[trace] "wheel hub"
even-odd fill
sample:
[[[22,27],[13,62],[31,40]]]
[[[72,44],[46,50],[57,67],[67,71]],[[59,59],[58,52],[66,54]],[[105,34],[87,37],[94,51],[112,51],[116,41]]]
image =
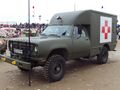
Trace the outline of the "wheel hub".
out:
[[[62,66],[58,65],[54,68],[54,73],[57,74],[61,71],[61,67]]]

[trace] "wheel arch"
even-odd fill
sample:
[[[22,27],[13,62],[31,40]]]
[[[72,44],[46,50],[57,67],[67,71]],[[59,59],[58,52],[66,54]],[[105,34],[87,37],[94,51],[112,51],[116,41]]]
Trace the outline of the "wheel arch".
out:
[[[64,57],[66,61],[68,58],[68,50],[65,48],[55,48],[57,49],[53,49],[48,55],[47,60],[51,55],[56,54],[58,54]]]
[[[108,50],[109,52],[110,48],[109,44],[104,44],[104,48],[105,46]]]

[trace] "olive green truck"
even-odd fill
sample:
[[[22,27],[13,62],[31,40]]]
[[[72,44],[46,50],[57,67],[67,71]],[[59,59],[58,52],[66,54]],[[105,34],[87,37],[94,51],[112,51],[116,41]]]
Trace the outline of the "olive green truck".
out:
[[[97,63],[102,64],[103,64],[107,63],[108,57],[108,51],[114,51],[117,41],[116,29],[117,23],[117,16],[115,15],[110,14],[92,10],[86,10],[82,11],[78,11],[62,13],[55,14],[52,18],[48,26],[39,36],[33,37],[30,38],[30,46],[29,43],[28,37],[16,38],[9,40],[8,45],[10,52],[10,57],[7,57],[3,55],[0,55],[1,60],[12,64],[17,66],[20,69],[26,71],[26,70],[30,70],[34,67],[40,66],[44,67],[44,76],[48,81],[53,82],[58,81],[62,79],[65,73],[65,71],[66,61],[71,60],[82,58],[88,58],[92,57],[97,56],[97,60],[96,58]]]

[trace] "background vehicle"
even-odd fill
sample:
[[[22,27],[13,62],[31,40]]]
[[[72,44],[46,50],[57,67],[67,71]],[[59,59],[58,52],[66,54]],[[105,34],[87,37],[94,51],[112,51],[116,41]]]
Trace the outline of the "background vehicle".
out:
[[[2,38],[0,38],[0,54],[4,54],[6,52],[7,46],[7,42]]]

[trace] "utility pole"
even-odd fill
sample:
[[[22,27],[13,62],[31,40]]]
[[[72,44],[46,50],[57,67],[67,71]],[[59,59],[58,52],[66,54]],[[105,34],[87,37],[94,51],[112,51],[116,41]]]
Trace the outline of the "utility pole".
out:
[[[30,37],[31,33],[30,28],[30,0],[28,0],[28,24],[29,28],[28,26],[29,30],[29,36],[28,34],[29,45],[29,54],[28,58],[31,64],[31,58],[30,60],[31,55],[31,51],[30,47],[31,49]],[[31,68],[29,71],[29,86],[31,86]]]
[[[74,11],[76,11],[76,1],[74,1]]]

